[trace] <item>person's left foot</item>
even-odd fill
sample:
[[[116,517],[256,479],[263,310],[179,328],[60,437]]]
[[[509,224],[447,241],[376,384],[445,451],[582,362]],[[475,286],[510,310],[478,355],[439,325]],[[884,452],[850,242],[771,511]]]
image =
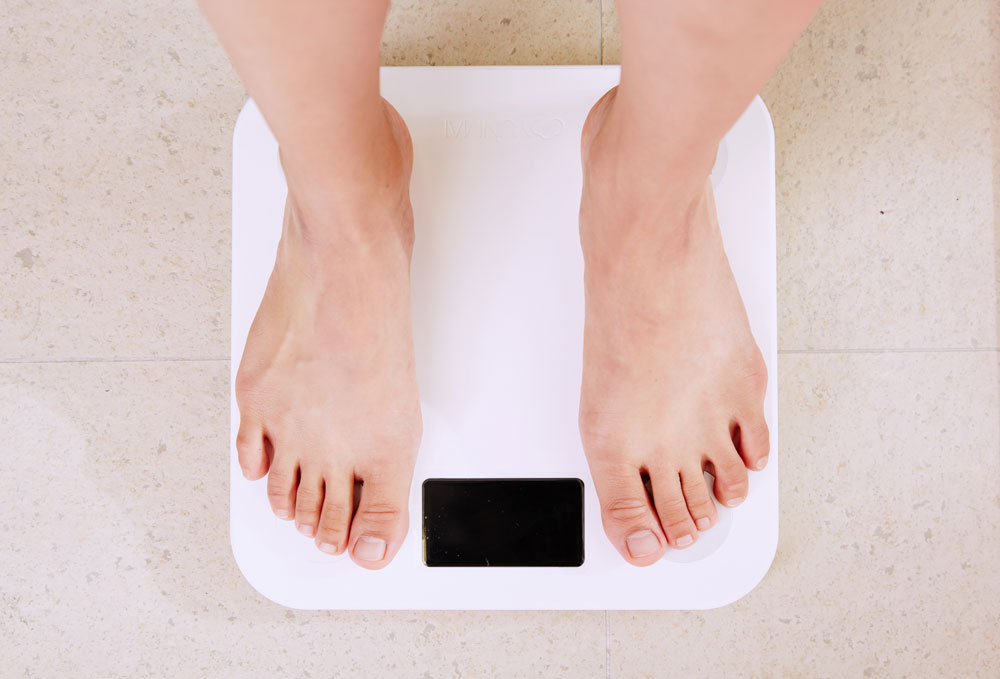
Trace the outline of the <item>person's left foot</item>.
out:
[[[717,521],[717,512],[702,472],[706,469],[715,475],[714,495],[730,508],[742,502],[748,490],[747,468],[759,470],[766,464],[770,443],[762,406],[767,380],[766,367],[754,339],[721,239],[709,177],[694,177],[688,168],[664,168],[659,158],[642,157],[642,149],[623,148],[619,117],[614,115],[615,89],[593,108],[583,132],[584,186],[579,220],[585,265],[586,313],[580,419],[581,436],[601,505],[604,528],[612,543],[629,563],[640,566],[655,563],[669,547],[686,548]]]

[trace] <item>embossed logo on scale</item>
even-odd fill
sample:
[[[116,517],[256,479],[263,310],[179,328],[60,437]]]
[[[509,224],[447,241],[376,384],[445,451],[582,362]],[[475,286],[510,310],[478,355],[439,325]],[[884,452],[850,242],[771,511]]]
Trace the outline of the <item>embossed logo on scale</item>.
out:
[[[563,131],[566,125],[561,118],[502,119],[444,119],[444,138],[465,139],[487,139],[502,140],[535,138],[546,140],[557,138]]]

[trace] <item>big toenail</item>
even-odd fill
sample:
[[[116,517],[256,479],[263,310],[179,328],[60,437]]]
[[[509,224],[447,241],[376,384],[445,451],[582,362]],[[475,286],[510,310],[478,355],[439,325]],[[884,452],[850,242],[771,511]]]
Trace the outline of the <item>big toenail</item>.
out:
[[[681,537],[676,540],[676,545],[679,547],[684,547],[689,545],[693,543],[693,539],[692,535],[688,534]]]
[[[702,531],[706,530],[710,527],[711,521],[708,517],[701,517],[696,522],[696,527]]]
[[[640,558],[654,553],[660,549],[660,543],[656,535],[651,530],[642,530],[629,535],[626,539],[626,544],[630,555],[634,558]]]
[[[358,539],[354,549],[354,555],[360,559],[370,561],[377,561],[383,559],[386,549],[386,545],[385,541],[379,538],[365,536]]]
[[[283,519],[289,519],[289,512],[284,509],[275,509],[275,514],[278,518]]]
[[[726,507],[735,507],[741,504],[744,500],[744,498],[735,498],[726,502]]]
[[[757,462],[756,466],[756,470],[762,470],[765,466],[768,460],[768,456],[764,456]]]
[[[312,537],[314,534],[314,528],[310,525],[304,524],[297,527],[299,532],[308,537]]]
[[[318,547],[320,551],[330,554],[336,554],[337,549],[335,545],[328,543],[320,543]]]

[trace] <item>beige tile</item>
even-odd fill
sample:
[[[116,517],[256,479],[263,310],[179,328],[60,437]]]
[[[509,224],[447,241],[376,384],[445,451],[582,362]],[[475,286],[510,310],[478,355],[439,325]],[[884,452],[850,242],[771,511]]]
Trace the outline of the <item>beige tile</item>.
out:
[[[397,0],[392,4],[383,40],[383,62],[388,65],[569,64],[592,64],[600,62],[600,0],[546,0],[542,2],[522,2],[513,0]]]
[[[984,0],[959,5],[941,0],[926,2],[866,3],[856,0],[825,5],[763,94],[773,113],[778,149],[780,335],[785,348],[928,347],[996,347],[996,287],[992,169],[990,89],[995,87],[998,43],[984,20],[996,3]]]
[[[240,85],[194,3],[162,3],[147,1],[124,3],[7,3],[4,8],[4,39],[0,46],[0,75],[6,103],[0,109],[4,143],[0,145],[0,214],[5,278],[0,310],[4,331],[0,336],[0,357],[132,356],[224,356],[228,351],[230,263],[229,196],[232,123],[244,96]]]
[[[956,3],[940,0],[881,3],[849,0],[825,3],[762,94],[774,120],[777,148],[780,333],[783,348],[960,347],[997,347],[994,229],[995,218],[993,152],[986,140],[998,133],[990,109],[997,109],[999,39],[986,20],[1000,12],[993,0]],[[603,0],[603,51],[606,64],[620,60],[620,38],[612,1]]]
[[[70,2],[38,3],[17,2],[4,9],[5,31],[0,68],[7,103],[0,111],[5,143],[0,146],[0,167],[4,167],[0,212],[7,277],[0,309],[5,331],[0,337],[0,356],[11,358],[139,356],[225,356],[228,350],[230,263],[230,161],[232,128],[245,93],[195,2],[177,4],[147,1],[106,5]],[[385,36],[385,61],[390,64],[507,63],[596,63],[599,59],[599,5],[597,0],[565,0],[540,3],[484,2],[399,2],[394,5]]]
[[[228,536],[228,362],[21,363],[0,365],[0,424],[4,431],[4,472],[0,476],[0,494],[6,506],[0,520],[4,549],[0,550],[0,656],[4,675],[107,677],[170,676],[246,677],[250,676],[391,677],[564,677],[571,679],[606,676],[604,612],[571,613],[467,612],[307,612],[287,610],[262,598],[244,581],[231,555]]]
[[[780,361],[781,509],[780,541],[776,560],[762,583],[744,599],[720,610],[680,613],[611,613],[611,677],[679,676],[808,677],[994,676],[1000,635],[996,605],[1000,598],[1000,453],[998,426],[998,358],[995,352],[785,355]]]
[[[621,41],[615,4],[613,0],[601,0],[602,10],[602,64],[619,64],[621,57]]]

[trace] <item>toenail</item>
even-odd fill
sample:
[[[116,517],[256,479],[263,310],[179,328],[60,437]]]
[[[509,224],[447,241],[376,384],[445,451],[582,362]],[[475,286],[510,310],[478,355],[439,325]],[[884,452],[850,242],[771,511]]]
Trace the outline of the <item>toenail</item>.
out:
[[[245,467],[242,468],[242,473],[245,478],[249,479],[250,477],[249,469]]]
[[[696,522],[696,526],[699,530],[704,531],[710,527],[711,521],[708,517],[701,517]]]
[[[318,547],[320,551],[330,554],[336,554],[337,550],[336,546],[332,544],[328,543],[320,543]]]
[[[735,498],[726,502],[726,507],[735,507],[741,504],[744,500],[744,498]]]
[[[314,528],[310,525],[304,524],[297,527],[299,532],[308,537],[312,537],[314,534]]]
[[[376,561],[380,560],[384,557],[386,549],[386,545],[385,541],[379,538],[365,536],[358,539],[354,549],[354,554],[357,558],[368,561]]]
[[[282,509],[275,510],[275,514],[278,518],[283,519],[289,519],[289,514],[288,510]]]
[[[687,534],[675,540],[678,547],[684,547],[689,545],[693,543],[694,540],[691,534]]]
[[[660,543],[656,535],[651,530],[642,530],[629,535],[626,539],[626,543],[629,553],[634,558],[640,558],[654,553],[660,549]]]
[[[765,466],[768,460],[768,456],[764,456],[757,462],[756,466],[756,470],[762,470]]]

